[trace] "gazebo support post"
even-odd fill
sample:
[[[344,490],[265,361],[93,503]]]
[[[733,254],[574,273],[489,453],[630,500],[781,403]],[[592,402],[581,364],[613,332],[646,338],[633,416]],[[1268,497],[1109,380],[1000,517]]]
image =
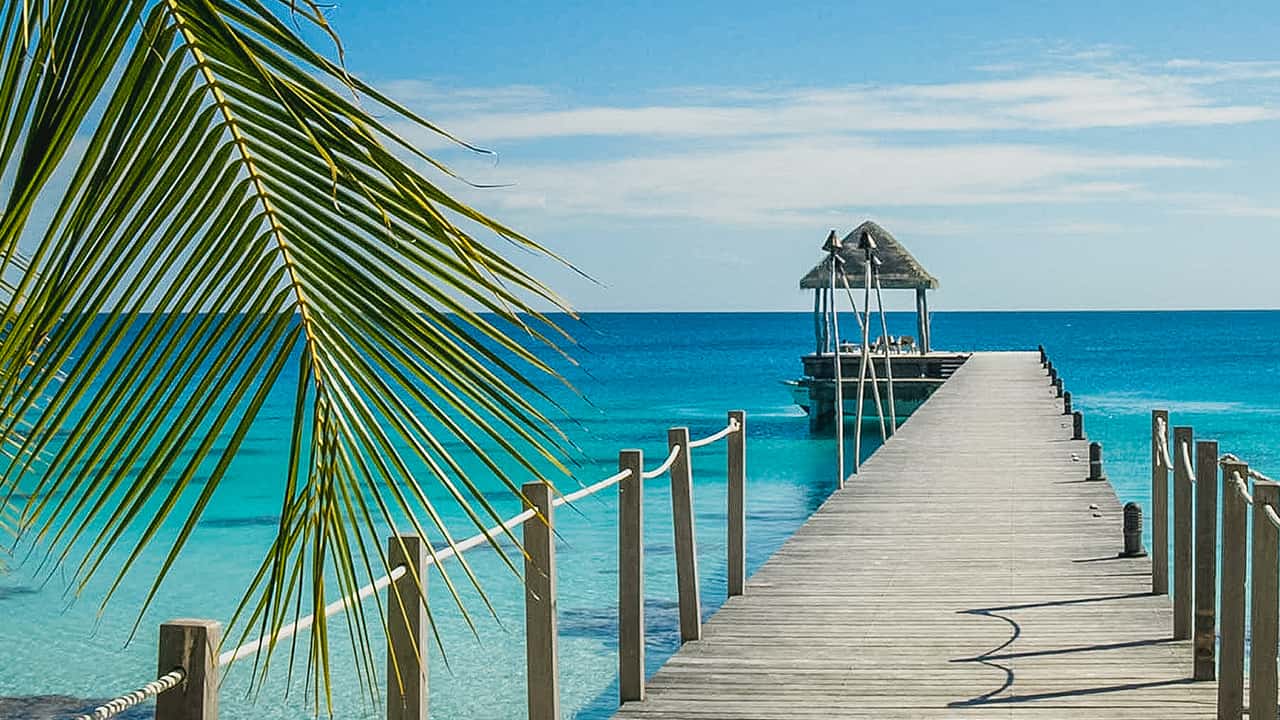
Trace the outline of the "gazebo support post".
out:
[[[822,322],[821,299],[821,290],[815,288],[814,295],[813,319],[815,336],[815,353],[820,354],[823,349],[823,337]]]
[[[923,287],[917,287],[916,292],[917,330],[919,337],[919,342],[918,346],[921,354],[924,355],[930,352],[930,328],[927,297],[927,289]]]

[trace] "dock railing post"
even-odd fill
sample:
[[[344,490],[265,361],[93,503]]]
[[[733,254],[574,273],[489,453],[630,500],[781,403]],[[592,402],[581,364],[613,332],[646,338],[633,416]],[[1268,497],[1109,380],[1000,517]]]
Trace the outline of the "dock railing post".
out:
[[[678,604],[681,643],[699,640],[701,635],[699,585],[693,503],[693,490],[689,444],[690,435],[687,427],[676,427],[668,430],[668,450],[678,450],[670,469],[674,553],[676,563]]]
[[[1193,677],[1197,680],[1211,680],[1215,678],[1216,662],[1216,591],[1218,488],[1217,476],[1218,446],[1216,441],[1197,441],[1196,446],[1195,528],[1195,596]]]
[[[1084,440],[1085,438],[1083,423],[1083,414],[1079,411],[1073,411],[1072,415],[1073,427],[1073,440]]]
[[[557,590],[552,488],[542,481],[523,484],[522,491],[527,507],[535,509],[539,515],[523,523],[525,599],[525,625],[528,720],[558,720],[560,716],[558,657]]]
[[[1221,630],[1218,687],[1218,720],[1240,720],[1243,708],[1245,621],[1245,588],[1247,525],[1247,504],[1235,488],[1235,477],[1247,478],[1248,467],[1245,463],[1230,462],[1222,464],[1222,550],[1222,561],[1220,583],[1220,616]]]
[[[1167,410],[1153,410],[1152,415],[1151,455],[1152,459],[1152,502],[1151,506],[1152,548],[1152,593],[1160,595],[1168,594],[1168,551],[1169,547],[1168,530],[1169,501],[1168,494],[1168,469],[1165,465],[1160,443],[1156,440],[1162,432],[1167,432],[1168,414]]]
[[[1177,640],[1192,638],[1193,598],[1192,592],[1193,583],[1192,553],[1193,549],[1192,526],[1192,494],[1194,477],[1182,461],[1182,448],[1184,444],[1189,448],[1193,445],[1193,428],[1183,426],[1174,428],[1173,461],[1174,467],[1173,512],[1174,566],[1173,589],[1173,637]]]
[[[619,471],[629,470],[630,474],[619,482],[619,560],[618,564],[619,622],[619,682],[620,702],[638,701],[644,698],[645,647],[643,569],[643,513],[642,488],[643,454],[641,450],[632,449],[619,452]]]
[[[221,637],[221,624],[212,620],[180,619],[163,623],[159,628],[157,678],[180,668],[185,672],[182,682],[157,696],[155,716],[156,720],[217,720],[219,673],[217,650]]]
[[[728,553],[728,593],[730,597],[743,594],[746,574],[745,551],[746,527],[745,494],[746,472],[746,426],[745,411],[737,410],[728,413],[729,422],[737,421],[738,429],[730,433],[727,439],[728,527],[727,549]]]
[[[387,622],[386,711],[388,720],[428,720],[428,676],[427,669],[430,629],[425,600],[420,592],[426,590],[427,579],[425,572],[429,556],[425,542],[417,536],[402,535],[390,537],[387,542],[388,567],[406,566],[408,571],[387,587]]]
[[[1280,640],[1280,567],[1278,563],[1280,532],[1267,516],[1267,509],[1280,510],[1280,483],[1258,480],[1253,485],[1252,539],[1250,621],[1251,633],[1249,670],[1249,720],[1277,720],[1277,657]]]
[[[1065,391],[1062,395],[1063,403],[1063,415],[1070,415],[1073,413],[1072,404],[1072,396],[1069,391]]]

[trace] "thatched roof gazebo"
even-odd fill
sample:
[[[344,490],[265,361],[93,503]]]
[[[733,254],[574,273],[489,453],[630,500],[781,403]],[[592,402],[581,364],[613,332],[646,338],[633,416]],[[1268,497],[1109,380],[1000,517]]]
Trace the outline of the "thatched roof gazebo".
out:
[[[939,283],[894,236],[877,223],[869,220],[860,224],[845,236],[837,253],[842,260],[836,278],[836,288],[843,288],[846,281],[850,288],[865,288],[867,279],[864,275],[864,251],[860,249],[865,234],[874,242],[880,283],[883,289],[910,289],[916,291],[917,326],[919,337],[918,347],[923,355],[930,351],[927,291],[939,288]],[[815,315],[835,306],[830,296],[832,277],[832,259],[829,254],[800,280],[800,289],[815,290]],[[820,353],[825,351],[823,336],[817,338]]]

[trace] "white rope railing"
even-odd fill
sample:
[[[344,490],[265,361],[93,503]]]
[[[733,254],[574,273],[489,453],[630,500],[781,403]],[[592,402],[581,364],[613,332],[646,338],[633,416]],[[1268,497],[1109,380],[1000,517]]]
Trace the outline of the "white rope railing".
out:
[[[588,486],[569,494],[554,499],[552,503],[554,508],[565,504],[574,502],[579,499],[589,496],[599,491],[616,484],[630,476],[632,472],[629,468],[619,472],[592,485]]]
[[[517,527],[536,515],[536,510],[530,508],[497,525],[450,546],[431,553],[423,567],[428,567],[497,538],[500,534]],[[218,664],[222,666],[255,653],[268,643],[274,644],[312,626],[317,618],[313,613],[279,629],[270,638],[260,637],[219,655]],[[325,606],[321,613],[325,617],[330,617],[340,611],[370,596],[404,576],[407,571],[407,566],[399,565],[384,576]]]
[[[318,616],[327,618],[369,597],[405,576],[410,568],[402,563],[393,568],[386,574],[327,605],[318,613],[312,613],[280,628],[268,636],[263,636],[221,653],[217,658],[217,665],[221,667],[258,652],[264,647],[271,646],[313,626]],[[124,711],[177,686],[184,681],[186,674],[184,668],[177,668],[134,691],[111,700],[88,713],[77,716],[72,720],[109,720]],[[494,542],[497,538],[537,516],[536,508],[528,508],[501,523],[447,547],[432,551],[420,571],[486,543]],[[626,469],[586,487],[551,500],[554,508],[589,496],[614,485],[631,476],[632,470]],[[736,417],[731,419],[723,429],[699,440],[688,442],[687,449],[708,446],[742,429]],[[657,468],[639,473],[642,479],[653,479],[669,471],[684,448],[679,444],[671,446],[668,456]]]
[[[669,454],[662,464],[650,471],[645,471],[641,473],[641,479],[654,479],[668,471],[678,457],[681,451],[681,446],[677,444],[672,446]]]
[[[1186,441],[1179,443],[1180,450],[1179,454],[1186,476],[1193,485],[1196,481],[1195,466],[1190,457],[1190,445]]]
[[[125,695],[113,699],[102,705],[97,707],[90,713],[77,716],[72,720],[107,720],[130,708],[177,686],[185,677],[185,670],[178,668],[150,682],[138,689]]]
[[[689,442],[689,448],[692,449],[703,447],[715,443],[740,429],[739,422],[735,419],[731,419],[726,427],[719,431],[702,439]]]
[[[432,553],[424,565],[430,566],[493,540],[536,516],[536,509],[529,508],[498,525]],[[317,615],[313,613],[281,628],[269,638],[261,637],[219,655],[218,664],[222,666],[256,653],[267,643],[274,644],[314,625]],[[386,575],[325,606],[321,612],[324,617],[329,617],[389,586],[407,572],[407,566],[399,565]],[[630,475],[631,470],[624,470],[592,485],[554,500],[552,506],[559,506],[582,498],[616,484]],[[669,470],[681,452],[681,445],[674,445],[664,462],[652,470],[641,473],[642,480],[656,478]],[[734,420],[726,429],[710,437],[704,444],[715,441],[737,429],[738,423]]]

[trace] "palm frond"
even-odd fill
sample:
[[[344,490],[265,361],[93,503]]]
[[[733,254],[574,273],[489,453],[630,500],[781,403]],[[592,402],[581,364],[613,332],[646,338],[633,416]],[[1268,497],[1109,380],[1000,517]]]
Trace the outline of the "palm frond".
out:
[[[524,333],[553,347],[568,337],[538,307],[568,309],[560,298],[508,258],[513,247],[551,255],[533,241],[455,199],[437,183],[452,173],[393,132],[392,120],[443,132],[350,75],[341,65],[307,44],[282,15],[334,37],[317,4],[247,0],[136,0],[114,3],[50,0],[7,4],[0,28],[0,175],[10,188],[0,223],[0,269],[6,278],[0,346],[0,434],[15,447],[0,462],[0,497],[14,498],[7,520],[13,532],[44,547],[51,560],[74,567],[78,588],[107,568],[115,577],[106,601],[167,523],[180,523],[146,604],[188,541],[273,388],[292,383],[296,399],[288,467],[280,470],[281,517],[275,538],[236,613],[240,633],[269,632],[387,569],[377,532],[395,526],[451,543],[449,529],[426,489],[437,484],[478,528],[501,519],[449,446],[457,442],[515,496],[524,477],[562,466],[569,444],[545,413],[553,404],[534,378],[558,377],[553,367],[525,345]],[[328,690],[328,625],[316,623],[306,656],[318,692]],[[357,607],[347,616],[363,667],[372,669],[365,614]],[[455,566],[470,585],[480,582],[462,557]],[[54,208],[50,221],[34,221],[37,203]],[[66,185],[53,182],[55,169],[74,166]],[[450,573],[443,582],[462,605]]]

